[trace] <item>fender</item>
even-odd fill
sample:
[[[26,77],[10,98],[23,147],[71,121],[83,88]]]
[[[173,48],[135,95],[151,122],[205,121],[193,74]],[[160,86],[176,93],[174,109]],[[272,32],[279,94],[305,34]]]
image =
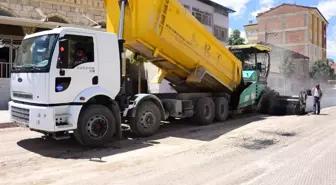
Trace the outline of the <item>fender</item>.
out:
[[[109,92],[105,89],[100,87],[93,87],[86,89],[77,95],[77,96],[74,101],[75,102],[80,102],[84,104],[77,106],[71,106],[70,109],[71,121],[74,126],[74,129],[78,128],[77,127],[77,121],[81,111],[83,107],[87,101],[96,96],[103,95],[110,98],[112,101],[112,103],[109,108],[111,109],[114,116],[116,120],[116,134],[115,136],[119,139],[122,137],[120,109],[117,102],[114,100],[115,96],[113,96],[113,94]]]
[[[127,117],[132,117],[133,119],[136,115],[137,109],[142,102],[148,100],[149,100],[155,103],[158,107],[161,113],[161,120],[165,120],[167,119],[169,115],[165,110],[163,105],[161,101],[157,96],[150,94],[138,94],[136,95],[130,99],[130,104],[128,108],[127,113],[126,112]]]
[[[103,88],[99,87],[93,87],[86,89],[78,94],[76,98],[75,98],[73,102],[78,102],[85,103],[93,97],[96,96],[100,95],[104,95],[114,100],[116,96],[116,93],[115,95],[111,93],[107,90]]]

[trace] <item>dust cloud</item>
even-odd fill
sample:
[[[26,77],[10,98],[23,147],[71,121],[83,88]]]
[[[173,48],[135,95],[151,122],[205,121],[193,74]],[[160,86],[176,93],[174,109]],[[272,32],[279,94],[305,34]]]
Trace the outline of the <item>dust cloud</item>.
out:
[[[334,86],[325,82],[321,79],[314,79],[310,78],[309,73],[309,60],[302,55],[293,52],[289,52],[279,47],[273,47],[270,53],[270,72],[267,81],[270,88],[280,93],[280,95],[295,96],[299,95],[300,91],[306,91],[313,88],[316,84],[320,84],[323,92],[323,96],[321,100],[321,108],[328,108],[326,107],[336,106],[336,85]],[[313,97],[308,95],[307,102],[307,110],[308,112],[313,110]],[[285,77],[284,71],[288,73],[290,77]],[[288,70],[288,68],[293,68],[293,71]],[[287,67],[287,72],[286,67],[284,68],[285,64]]]

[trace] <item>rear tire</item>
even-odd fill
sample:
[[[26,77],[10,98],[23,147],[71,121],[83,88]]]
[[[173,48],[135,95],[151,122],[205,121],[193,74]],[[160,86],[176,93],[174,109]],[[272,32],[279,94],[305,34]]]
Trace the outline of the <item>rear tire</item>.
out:
[[[111,141],[116,131],[116,120],[112,112],[106,107],[102,105],[88,105],[87,108],[86,106],[79,116],[77,128],[74,132],[74,136],[79,143],[85,146],[94,147],[103,146]]]
[[[222,122],[226,120],[227,120],[229,112],[229,107],[227,99],[223,97],[220,97],[215,99],[215,117],[214,117],[217,122]]]
[[[160,126],[161,122],[161,112],[160,112],[158,107],[154,102],[150,101],[146,101],[141,103],[137,110],[135,118],[133,118],[130,122],[130,126],[132,131],[136,136],[141,137],[146,137],[154,135],[158,130]]]
[[[195,114],[193,117],[193,119],[197,124],[202,125],[208,125],[212,123],[214,119],[215,115],[215,105],[212,99],[208,97],[202,97],[197,100],[195,108]]]

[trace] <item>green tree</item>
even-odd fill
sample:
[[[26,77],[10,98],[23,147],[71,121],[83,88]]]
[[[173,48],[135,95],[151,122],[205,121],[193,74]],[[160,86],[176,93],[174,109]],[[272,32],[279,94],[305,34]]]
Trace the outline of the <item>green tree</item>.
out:
[[[146,58],[143,57],[143,56],[133,53],[128,57],[128,58],[131,64],[133,64],[137,66],[138,70],[138,93],[141,93],[141,86],[142,84],[141,85],[142,78],[141,80],[142,73],[141,75],[141,70],[144,66],[144,63],[147,62]]]
[[[245,39],[241,37],[241,32],[238,30],[237,29],[233,30],[233,31],[229,38],[229,45],[243,45],[245,41]]]
[[[291,61],[291,57],[289,52],[287,51],[285,51],[282,56],[281,59],[282,57],[279,68],[280,72],[280,73],[284,75],[286,79],[291,78],[292,76],[295,72],[295,64]]]
[[[334,69],[330,67],[327,63],[327,62],[321,60],[317,60],[312,66],[310,72],[311,77],[316,80],[323,82],[325,82],[330,79],[334,79],[335,77],[335,73]]]
[[[233,30],[233,31],[229,38],[229,45],[244,45],[245,39],[241,37],[241,33],[240,31],[236,29],[237,30]],[[235,52],[234,55],[241,61],[245,61],[249,59],[250,57],[250,55],[242,53],[243,52]]]

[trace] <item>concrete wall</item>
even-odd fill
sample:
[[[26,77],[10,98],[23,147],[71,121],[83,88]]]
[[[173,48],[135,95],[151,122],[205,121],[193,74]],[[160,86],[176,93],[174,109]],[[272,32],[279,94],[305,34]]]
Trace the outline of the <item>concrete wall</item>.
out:
[[[8,79],[0,78],[0,110],[4,110],[8,108],[8,102],[10,99],[10,79]]]
[[[218,13],[213,13],[213,23],[216,25],[220,26],[224,28],[228,28],[229,23],[229,19],[228,17]]]

